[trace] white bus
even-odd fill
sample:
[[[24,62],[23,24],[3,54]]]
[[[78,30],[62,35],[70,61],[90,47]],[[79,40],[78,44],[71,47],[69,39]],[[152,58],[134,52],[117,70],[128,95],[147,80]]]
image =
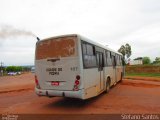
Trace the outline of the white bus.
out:
[[[36,94],[40,96],[46,96],[50,97],[57,96],[68,97],[72,98],[87,99],[98,95],[105,91],[108,92],[111,86],[116,84],[117,82],[122,80],[123,74],[122,55],[119,53],[108,48],[108,47],[101,45],[79,35],[75,34],[66,35],[48,38],[37,42],[36,44],[35,59],[35,81],[36,85],[35,90]]]

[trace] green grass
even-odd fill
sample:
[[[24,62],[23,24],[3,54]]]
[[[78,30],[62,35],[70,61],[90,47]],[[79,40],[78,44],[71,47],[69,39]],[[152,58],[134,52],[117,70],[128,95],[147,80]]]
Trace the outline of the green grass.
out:
[[[125,77],[126,75],[126,77],[129,76],[134,76],[147,77],[156,77],[160,78],[160,73],[126,73]]]

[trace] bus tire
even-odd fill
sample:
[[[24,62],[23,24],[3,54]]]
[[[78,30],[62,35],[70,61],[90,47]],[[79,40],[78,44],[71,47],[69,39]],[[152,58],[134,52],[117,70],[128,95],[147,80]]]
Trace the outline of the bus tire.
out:
[[[121,73],[121,77],[119,82],[122,82],[123,77],[123,73]]]
[[[106,83],[106,91],[104,92],[108,93],[110,89],[110,78],[108,76]]]

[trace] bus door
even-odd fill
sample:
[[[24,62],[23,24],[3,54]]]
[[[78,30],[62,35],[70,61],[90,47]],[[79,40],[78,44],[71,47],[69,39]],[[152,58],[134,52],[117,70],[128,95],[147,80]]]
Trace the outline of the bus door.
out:
[[[104,89],[104,83],[103,85],[104,79],[104,59],[103,61],[104,57],[102,52],[97,52],[96,55],[98,68],[99,82],[98,86],[99,90],[97,91],[100,91]]]
[[[113,80],[115,84],[117,82],[116,73],[116,58],[113,54],[112,56],[112,60],[113,70]]]

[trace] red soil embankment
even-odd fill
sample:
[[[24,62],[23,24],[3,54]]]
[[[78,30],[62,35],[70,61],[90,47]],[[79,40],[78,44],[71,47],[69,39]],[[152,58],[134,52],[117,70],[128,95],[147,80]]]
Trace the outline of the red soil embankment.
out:
[[[125,69],[127,73],[159,73],[160,75],[160,66],[152,66],[138,65],[133,65],[131,66],[126,66]]]

